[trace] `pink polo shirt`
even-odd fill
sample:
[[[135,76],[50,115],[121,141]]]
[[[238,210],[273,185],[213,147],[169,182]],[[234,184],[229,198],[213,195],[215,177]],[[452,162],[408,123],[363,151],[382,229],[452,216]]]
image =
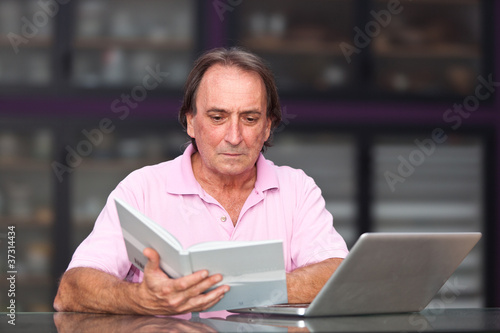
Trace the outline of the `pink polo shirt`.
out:
[[[117,197],[124,200],[164,227],[177,238],[184,247],[207,241],[218,241],[282,239],[286,271],[290,272],[299,267],[334,257],[344,258],[348,252],[345,242],[334,228],[332,215],[325,209],[325,203],[320,190],[311,178],[302,171],[283,166],[276,166],[261,154],[257,162],[257,177],[254,189],[247,198],[235,227],[228,213],[216,200],[204,191],[194,177],[191,164],[191,156],[195,149],[190,145],[182,155],[173,160],[142,168],[133,172],[122,181],[110,195],[104,208],[97,219],[93,230],[77,249],[68,268],[81,267],[92,267],[132,282],[141,282],[143,273],[130,264],[128,258],[113,198]]]

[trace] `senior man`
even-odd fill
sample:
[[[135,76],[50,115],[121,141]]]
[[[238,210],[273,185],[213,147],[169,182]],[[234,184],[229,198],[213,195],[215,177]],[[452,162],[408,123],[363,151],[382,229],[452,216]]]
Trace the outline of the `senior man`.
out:
[[[272,132],[281,122],[281,111],[277,91],[272,73],[260,58],[253,54],[236,48],[209,50],[196,61],[186,83],[184,100],[178,118],[192,140],[182,155],[173,160],[142,168],[131,173],[113,190],[91,233],[76,250],[68,269],[62,277],[54,304],[56,311],[101,312],[105,313],[169,315],[203,311],[217,303],[229,289],[226,284],[205,292],[223,279],[220,274],[209,275],[206,269],[177,279],[170,279],[159,267],[159,254],[151,248],[143,252],[149,261],[143,273],[133,266],[128,259],[113,198],[121,198],[163,226],[186,247],[203,241],[215,241],[283,239],[288,298],[291,303],[310,302],[348,253],[345,242],[333,227],[333,218],[327,210],[319,188],[303,171],[275,165],[261,154],[270,144]]]

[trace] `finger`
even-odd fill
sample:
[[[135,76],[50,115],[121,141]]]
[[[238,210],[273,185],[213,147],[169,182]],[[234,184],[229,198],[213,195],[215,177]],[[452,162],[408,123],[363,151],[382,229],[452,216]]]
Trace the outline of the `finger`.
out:
[[[217,274],[209,277],[189,288],[182,290],[177,289],[178,292],[182,294],[182,298],[185,298],[185,303],[182,308],[182,311],[188,312],[205,310],[219,301],[230,288],[226,285],[220,286],[204,294],[202,293],[222,280],[221,274]],[[178,279],[173,283],[178,283],[182,279]]]
[[[179,279],[175,279],[175,286],[176,290],[180,291],[184,291],[186,296],[193,297],[198,295],[204,292],[218,283],[222,281],[222,274],[215,274],[211,276],[208,276],[208,271],[202,270],[189,275]]]
[[[231,288],[227,285],[223,285],[216,288],[205,294],[202,294],[202,296],[206,297],[206,301],[216,300],[214,301],[216,301],[225,295],[230,289]]]
[[[229,290],[229,286],[225,285],[217,288],[205,294],[202,294],[195,298],[192,298],[190,302],[193,308],[189,311],[203,311],[211,307],[220,301]]]
[[[224,288],[220,287],[216,289],[218,290],[213,290],[206,294],[202,294],[195,297],[190,298],[182,307],[182,312],[199,312],[204,311],[208,309],[217,303],[223,298],[226,291]]]

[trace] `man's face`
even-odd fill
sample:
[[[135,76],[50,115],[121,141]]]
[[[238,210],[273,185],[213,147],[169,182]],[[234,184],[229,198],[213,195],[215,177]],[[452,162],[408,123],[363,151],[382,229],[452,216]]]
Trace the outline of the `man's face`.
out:
[[[267,118],[266,111],[267,100],[264,83],[258,74],[230,66],[214,65],[206,71],[198,88],[196,100],[196,116],[191,113],[187,113],[187,132],[190,137],[195,138],[199,153],[201,157],[203,171],[208,171],[219,176],[239,176],[252,170],[264,143],[269,137],[271,125],[271,120]]]

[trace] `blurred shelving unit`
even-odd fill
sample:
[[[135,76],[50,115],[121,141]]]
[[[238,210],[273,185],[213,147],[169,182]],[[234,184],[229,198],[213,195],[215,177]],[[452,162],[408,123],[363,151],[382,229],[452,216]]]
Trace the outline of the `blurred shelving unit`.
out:
[[[147,123],[138,127],[142,129],[131,129],[120,131],[121,135],[112,133],[107,135],[97,149],[91,154],[85,157],[71,175],[69,194],[71,199],[70,219],[72,224],[72,230],[70,244],[72,254],[76,248],[90,233],[99,214],[106,203],[107,198],[111,191],[131,172],[142,167],[162,162],[176,157],[182,153],[182,147],[188,140],[180,129],[170,132],[162,128],[158,129],[154,124]],[[74,142],[78,143],[86,137],[77,137]]]
[[[240,15],[234,19],[231,37],[235,44],[243,46],[263,56],[273,67],[281,93],[292,96],[334,96],[344,98],[376,98],[382,96],[400,96],[437,99],[456,96],[466,96],[472,93],[477,76],[491,69],[486,63],[484,39],[485,34],[483,20],[486,8],[480,0],[451,1],[447,0],[409,2],[396,2],[385,0],[358,1],[340,0],[333,1],[321,0],[314,1],[314,6],[309,2],[297,0],[289,1],[285,7],[279,0],[259,1],[243,2],[238,9]]]
[[[356,203],[357,196],[356,165],[357,161],[356,154],[356,141],[354,137],[349,135],[334,134],[329,131],[299,132],[286,133],[287,132],[278,133],[273,143],[276,147],[270,147],[264,155],[277,165],[293,166],[295,168],[301,169],[316,182],[321,189],[328,210],[334,216],[334,227],[344,238],[350,248],[357,239],[358,233],[356,225],[358,208]]]
[[[41,13],[36,0],[1,0],[0,5],[0,86],[37,87],[46,86],[53,81],[52,51],[55,43],[54,32],[54,23],[45,11]]]
[[[485,231],[484,195],[485,191],[485,141],[480,135],[452,135],[443,143],[437,144],[424,136],[409,136],[405,135],[391,136],[376,136],[373,147],[374,165],[373,206],[371,206],[373,221],[373,230],[380,232],[464,232]],[[448,287],[443,289],[436,297],[437,302],[448,301],[444,305],[448,307],[481,307],[484,303],[484,258],[485,244],[483,239],[474,249],[450,279]]]
[[[157,96],[180,91],[199,46],[199,0],[150,1],[88,0],[65,2],[47,2],[35,0],[0,0],[0,96],[7,99],[20,96],[27,101],[34,96],[57,97],[44,100],[43,109],[51,109],[47,105],[58,98],[79,98],[93,94],[127,93],[138,99],[145,98],[144,91],[158,90]],[[28,110],[20,110],[3,100],[0,104],[0,195],[0,246],[5,249],[4,234],[10,225],[16,225],[17,311],[53,311],[52,304],[59,276],[67,265],[67,258],[89,232],[106,198],[101,196],[109,193],[129,172],[144,165],[159,162],[159,156],[153,156],[152,147],[160,145],[161,132],[149,133],[147,129],[136,138],[120,138],[110,155],[106,155],[107,143],[92,145],[94,152],[91,156],[79,156],[83,161],[73,168],[55,170],[53,163],[66,168],[67,148],[80,141],[84,121],[69,122],[65,112],[51,119],[41,112],[33,117],[26,117],[25,112],[34,112],[39,105],[30,106]],[[87,119],[91,127],[103,117],[95,113]],[[139,147],[144,156],[133,155],[138,143],[148,143],[148,148]],[[3,292],[0,296],[0,306],[7,305],[7,295]],[[3,269],[0,285],[3,291],[7,283]],[[0,267],[7,267],[7,257],[0,256]],[[110,101],[106,100],[106,110],[109,111]],[[108,142],[114,135],[106,135]],[[155,126],[158,122],[154,120],[149,123]],[[42,124],[49,124],[46,130]]]
[[[315,180],[322,190],[327,208],[334,216],[334,225],[351,248],[361,232],[483,232],[483,238],[432,301],[429,307],[480,307],[485,305],[485,258],[487,229],[486,222],[486,201],[487,185],[486,166],[489,162],[487,152],[491,148],[487,142],[492,138],[484,133],[452,133],[443,143],[430,142],[427,129],[415,127],[406,129],[386,128],[382,132],[375,129],[363,131],[336,128],[329,130],[319,126],[312,130],[300,129],[296,127],[277,134],[274,142],[277,148],[271,147],[265,156],[279,165],[287,165],[302,169]],[[367,172],[365,187],[360,181],[360,172]]]
[[[459,289],[458,300],[444,306],[482,306],[494,281],[484,281],[486,272],[493,264],[484,261],[490,240],[487,231],[491,223],[492,185],[484,180],[497,170],[488,170],[495,152],[490,146],[492,125],[486,116],[457,130],[451,138],[391,192],[383,173],[388,170],[397,170],[400,156],[407,157],[415,148],[413,139],[426,136],[428,127],[436,123],[434,111],[443,112],[442,106],[415,106],[413,102],[439,101],[450,107],[459,98],[473,94],[478,76],[493,72],[491,61],[493,57],[492,0],[433,0],[401,1],[401,11],[384,17],[390,0],[288,0],[256,0],[239,2],[227,15],[228,20],[208,20],[207,16],[217,17],[211,2],[199,0],[75,0],[60,5],[58,15],[53,17],[41,8],[39,0],[0,0],[0,97],[22,96],[16,101],[24,107],[38,108],[33,104],[25,103],[25,97],[49,90],[56,98],[44,100],[44,110],[57,106],[56,117],[43,121],[38,113],[29,121],[24,113],[35,111],[15,109],[16,100],[0,104],[0,237],[9,225],[15,225],[18,231],[19,311],[52,311],[52,302],[57,281],[75,248],[89,233],[111,190],[130,172],[140,167],[177,157],[187,138],[171,115],[176,111],[170,106],[180,104],[182,85],[199,51],[224,44],[242,46],[264,57],[272,67],[282,99],[299,100],[301,117],[290,121],[276,134],[275,145],[265,155],[277,164],[301,168],[317,182],[323,192],[327,207],[334,217],[334,225],[351,246],[362,231],[483,231],[485,236],[451,281],[468,288]],[[149,70],[163,74],[155,96],[162,98],[144,103],[168,114],[159,114],[144,107],[145,118],[131,116],[103,138],[79,164],[57,181],[51,162],[65,164],[66,150],[87,139],[81,130],[93,128],[105,117],[114,116],[111,104],[118,96],[144,98],[144,81]],[[374,106],[374,112],[382,113],[376,123],[363,119],[338,124],[332,114],[346,112],[336,103],[341,99],[349,102],[348,110]],[[400,112],[420,120],[419,124],[397,123],[404,118],[390,119],[382,110],[387,100],[400,100]],[[354,45],[370,24],[378,27],[363,47]],[[328,117],[309,117],[308,112],[319,103]],[[360,50],[347,57],[341,45],[348,44]],[[226,37],[211,36],[212,25]],[[0,294],[0,305],[6,304],[5,294]],[[6,279],[0,275],[0,287],[4,287]],[[4,268],[6,258],[0,256],[0,265]],[[449,300],[450,293],[437,296]],[[3,121],[17,118],[17,124]],[[121,106],[131,106],[126,98]]]
[[[71,83],[76,87],[93,89],[106,87],[117,88],[138,85],[143,85],[143,79],[147,73],[147,67],[155,71],[159,65],[161,72],[169,72],[162,83],[164,89],[180,90],[194,60],[194,51],[197,47],[196,31],[197,27],[195,1],[185,1],[181,0],[167,1],[153,0],[144,2],[111,0],[86,0],[76,3],[75,31],[72,40],[72,51]]]
[[[474,93],[475,79],[481,74],[483,61],[483,33],[481,0],[467,0],[457,1],[439,0],[437,1],[404,2],[398,9],[398,14],[386,16],[380,19],[385,25],[373,41],[372,45],[374,82],[375,90],[400,94],[413,94],[426,96],[449,95],[467,96]],[[375,0],[373,4],[373,11],[377,13],[383,11],[387,12],[388,0]]]
[[[446,100],[471,94],[478,75],[493,72],[490,44],[491,2],[483,0],[433,0],[398,2],[397,6],[390,0],[315,0],[313,4],[300,0],[287,1],[286,6],[279,0],[254,0],[241,2],[233,8],[227,22],[220,22],[230,44],[242,46],[262,55],[273,68],[281,95],[306,99],[314,97],[353,99],[374,99],[393,97]],[[35,0],[0,0],[0,86],[43,87],[55,84],[66,94],[104,93],[111,90],[143,86],[145,78],[151,70],[164,73],[159,91],[180,92],[192,62],[207,43],[205,12],[213,7],[199,0],[146,1],[122,0],[82,0],[59,5],[56,16]]]
[[[54,258],[54,246],[53,231],[55,215],[54,210],[54,191],[51,167],[54,134],[51,128],[30,128],[14,126],[4,124],[0,131],[0,220],[1,232],[6,234],[9,226],[15,227],[14,252],[16,277],[16,291],[22,291],[16,294],[16,303],[18,311],[50,311],[51,307],[53,286],[52,265]],[[7,244],[2,238],[0,242],[3,254],[0,258],[0,267],[7,268]],[[6,276],[8,270],[4,270],[0,273],[2,290],[8,290]],[[7,291],[0,296],[0,302],[2,306],[7,306]]]
[[[267,1],[260,0],[243,2],[238,9],[240,15],[235,20],[234,39],[236,43],[261,55],[269,62],[275,73],[277,82],[281,91],[285,93],[293,93],[304,92],[308,93],[329,91],[333,89],[349,89],[355,81],[356,73],[356,66],[350,66],[345,60],[339,44],[352,39],[352,28],[355,24],[356,13],[353,1],[345,0],[328,1],[324,0],[314,1],[314,5],[304,1],[288,1],[287,6],[283,6],[281,1]]]

